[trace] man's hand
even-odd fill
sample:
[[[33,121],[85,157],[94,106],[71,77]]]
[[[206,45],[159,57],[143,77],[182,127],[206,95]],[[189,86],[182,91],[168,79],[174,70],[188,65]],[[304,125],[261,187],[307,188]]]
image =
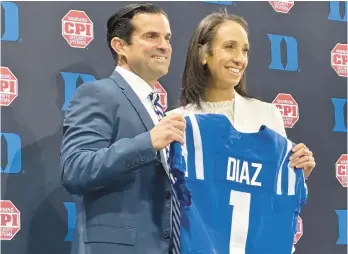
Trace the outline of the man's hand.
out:
[[[173,141],[177,141],[183,145],[184,143],[184,132],[186,128],[186,122],[183,116],[179,114],[174,114],[174,113],[161,119],[161,121],[150,131],[151,141],[154,148],[157,151],[166,147]]]

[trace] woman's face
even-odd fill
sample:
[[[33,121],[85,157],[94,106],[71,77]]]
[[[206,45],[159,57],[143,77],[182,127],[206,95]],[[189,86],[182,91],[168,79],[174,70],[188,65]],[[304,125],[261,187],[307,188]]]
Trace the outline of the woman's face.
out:
[[[226,21],[218,28],[213,39],[211,55],[206,54],[203,59],[203,64],[207,63],[211,74],[211,79],[210,86],[217,88],[221,88],[225,89],[236,86],[239,82],[248,64],[248,49],[249,51],[248,35],[242,26],[236,22],[232,21]]]

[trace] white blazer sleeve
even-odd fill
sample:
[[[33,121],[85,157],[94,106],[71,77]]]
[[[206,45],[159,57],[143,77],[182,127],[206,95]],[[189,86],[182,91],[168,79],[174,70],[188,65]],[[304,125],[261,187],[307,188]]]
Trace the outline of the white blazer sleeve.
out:
[[[166,113],[166,115],[170,115],[174,113],[184,115],[184,111],[183,107],[180,107],[173,109],[169,111],[164,112]]]
[[[275,130],[276,131],[283,136],[287,138],[287,134],[286,133],[282,116],[279,110],[275,105],[271,104],[273,111],[273,115]]]

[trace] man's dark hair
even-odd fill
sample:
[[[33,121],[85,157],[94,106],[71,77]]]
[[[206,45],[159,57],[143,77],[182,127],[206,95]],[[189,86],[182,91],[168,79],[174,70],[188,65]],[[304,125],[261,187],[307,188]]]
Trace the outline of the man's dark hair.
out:
[[[193,33],[189,43],[184,71],[182,79],[182,88],[180,96],[180,103],[183,107],[191,103],[196,105],[201,108],[200,100],[205,101],[205,91],[208,86],[211,75],[207,64],[202,65],[201,60],[201,55],[205,53],[212,55],[212,42],[219,27],[227,21],[232,21],[236,22],[242,26],[247,33],[248,31],[248,26],[246,21],[241,17],[230,14],[225,9],[221,11],[213,13],[205,17],[199,24]],[[253,98],[246,93],[246,74],[244,72],[239,83],[234,89],[242,96],[246,98]]]
[[[168,18],[166,14],[163,9],[153,4],[145,3],[135,3],[137,4],[132,4],[125,6],[120,9],[109,18],[107,22],[107,42],[113,56],[116,66],[118,62],[118,55],[113,49],[110,44],[112,39],[115,37],[118,37],[124,40],[127,44],[131,44],[132,42],[131,38],[133,33],[135,29],[134,25],[131,23],[132,18],[137,14],[142,13],[149,13],[151,14],[160,13],[164,15]]]

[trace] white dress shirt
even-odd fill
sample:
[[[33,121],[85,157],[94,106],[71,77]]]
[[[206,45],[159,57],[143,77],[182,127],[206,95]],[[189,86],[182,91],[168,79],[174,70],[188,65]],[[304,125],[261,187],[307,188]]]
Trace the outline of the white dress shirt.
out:
[[[149,84],[144,81],[144,80],[134,73],[122,67],[118,66],[117,66],[115,70],[122,76],[131,87],[141,101],[144,106],[149,114],[152,120],[155,125],[159,122],[151,101],[149,100],[148,96],[153,90]]]
[[[144,80],[134,73],[122,67],[118,66],[117,66],[115,70],[115,71],[119,73],[131,87],[138,97],[142,103],[149,114],[152,120],[155,125],[158,124],[159,121],[156,114],[154,110],[154,107],[152,103],[148,97],[149,94],[154,91],[149,84],[144,81]],[[163,148],[160,152],[161,157],[161,161],[167,173],[169,175],[169,171],[167,161],[167,157],[165,152]]]

